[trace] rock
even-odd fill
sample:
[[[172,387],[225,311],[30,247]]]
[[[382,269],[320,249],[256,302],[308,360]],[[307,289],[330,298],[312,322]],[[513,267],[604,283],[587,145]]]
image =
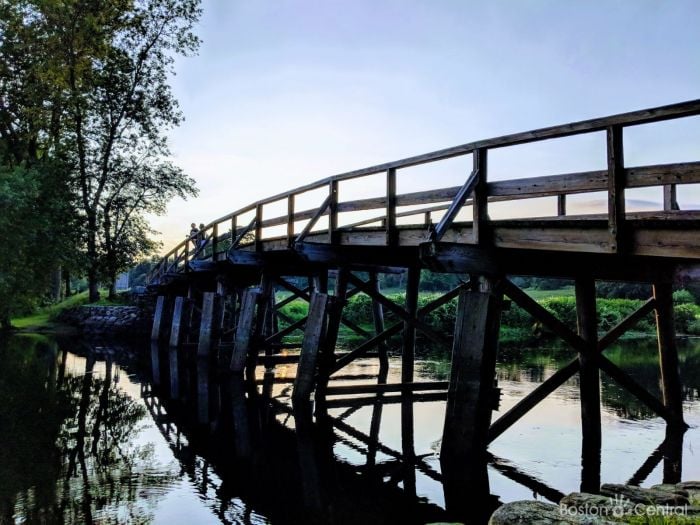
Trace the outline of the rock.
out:
[[[502,505],[494,512],[489,521],[489,525],[611,525],[615,522],[598,517],[581,515],[571,512],[559,506],[538,501],[517,501]]]
[[[674,484],[659,484],[649,487],[653,490],[658,490],[671,493],[677,494],[682,496],[688,499],[690,495],[688,490],[681,488]]]
[[[689,502],[688,498],[679,494],[656,489],[650,489],[618,484],[603,484],[600,490],[601,494],[615,498],[621,499],[623,498],[628,499],[633,502],[648,505],[652,504],[661,505],[678,506],[687,505]]]
[[[599,516],[616,517],[620,517],[625,513],[634,509],[635,504],[627,499],[623,500],[612,498],[608,496],[584,493],[571,493],[560,500],[560,506],[575,509],[582,514],[590,511],[596,509],[592,512]]]

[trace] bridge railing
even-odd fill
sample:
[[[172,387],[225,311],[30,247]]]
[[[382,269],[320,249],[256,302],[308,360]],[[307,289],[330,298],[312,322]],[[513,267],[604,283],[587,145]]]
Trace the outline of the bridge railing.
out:
[[[232,248],[262,249],[264,242],[274,242],[277,248],[292,247],[313,232],[315,241],[321,240],[318,234],[325,231],[325,242],[341,243],[345,232],[366,229],[373,232],[367,243],[393,245],[399,244],[402,227],[396,221],[417,215],[425,230],[425,240],[439,241],[452,226],[459,212],[466,206],[472,206],[471,243],[478,244],[485,241],[490,221],[488,214],[488,203],[543,197],[557,197],[557,216],[566,216],[566,195],[603,191],[607,193],[607,224],[610,241],[608,245],[611,252],[619,252],[625,241],[625,189],[658,186],[664,187],[664,212],[677,210],[676,185],[700,183],[700,162],[628,167],[624,165],[623,130],[628,127],[700,115],[700,99],[682,103],[550,127],[483,140],[325,178],[298,188],[263,199],[217,219],[204,227],[205,245],[199,248],[190,240],[184,240],[165,255],[149,276],[149,282],[158,282],[163,275],[188,271],[194,259],[217,259]],[[488,182],[488,152],[495,149],[595,132],[605,132],[607,169]],[[397,194],[397,178],[401,169],[472,154],[473,168],[464,185],[401,194]],[[343,182],[379,175],[385,175],[385,190],[382,196],[339,202],[339,185]],[[341,225],[338,216],[344,212],[377,212],[361,220]],[[316,207],[297,211],[298,198],[309,193],[320,196]],[[267,216],[265,207],[285,208],[283,213]],[[264,232],[282,227],[284,235],[269,235]],[[328,226],[318,225],[322,217]],[[432,218],[440,216],[435,225]]]

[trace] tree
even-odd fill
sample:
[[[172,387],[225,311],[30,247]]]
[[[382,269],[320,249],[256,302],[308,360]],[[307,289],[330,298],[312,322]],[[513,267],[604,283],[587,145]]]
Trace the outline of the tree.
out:
[[[144,237],[150,232],[144,223],[143,214],[163,207],[169,197],[195,195],[194,182],[165,160],[169,155],[165,132],[183,120],[168,83],[176,55],[190,55],[198,49],[199,41],[192,30],[200,15],[199,0],[8,0],[0,6],[0,147],[0,154],[14,166],[49,157],[64,166],[70,176],[66,179],[75,201],[80,223],[80,233],[75,235],[83,243],[91,302],[99,299],[98,282],[101,276],[114,277],[117,270],[139,253],[147,253],[154,245]]]

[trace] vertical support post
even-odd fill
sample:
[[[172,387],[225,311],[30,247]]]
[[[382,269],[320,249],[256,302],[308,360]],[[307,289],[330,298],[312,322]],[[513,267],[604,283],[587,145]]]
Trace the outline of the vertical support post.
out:
[[[294,223],[295,207],[295,197],[293,194],[289,194],[287,201],[287,245],[289,249],[293,246],[295,237],[294,231],[295,221]]]
[[[600,382],[599,369],[594,357],[596,353],[597,339],[596,295],[594,278],[577,278],[575,285],[576,305],[579,336],[587,343],[587,353],[579,353],[580,374],[580,394],[582,433],[582,468],[581,491],[586,492],[597,493],[600,488],[601,415],[600,400]]]
[[[339,244],[338,219],[338,190],[339,182],[334,179],[329,182],[329,193],[330,197],[329,206],[329,244]]]
[[[213,225],[212,232],[212,261],[216,261],[216,259],[218,248],[218,223],[217,223]]]
[[[623,128],[619,125],[607,127],[607,156],[608,178],[608,228],[611,241],[611,252],[621,252],[626,249],[625,207],[625,180],[623,146]]]
[[[181,342],[181,338],[184,325],[183,321],[186,321],[186,316],[185,312],[186,306],[186,298],[181,296],[176,296],[174,303],[172,321],[169,343],[169,347],[178,347]]]
[[[248,289],[243,292],[241,310],[234,340],[234,347],[230,367],[231,371],[235,373],[242,373],[245,367],[250,348],[257,301],[260,293],[259,289]]]
[[[301,352],[293,388],[292,401],[295,407],[308,402],[315,385],[319,349],[323,339],[326,311],[328,300],[328,294],[315,292],[312,296],[309,308],[309,313],[303,337]]]
[[[656,302],[655,310],[656,314],[657,332],[662,393],[664,404],[671,414],[672,420],[668,423],[675,427],[683,427],[682,384],[680,376],[678,354],[675,333],[672,290],[671,283],[656,282],[653,287],[653,291]]]
[[[255,212],[255,245],[256,251],[262,251],[262,232],[263,210],[263,204],[257,204]]]
[[[159,341],[163,335],[163,330],[166,323],[167,311],[168,302],[166,296],[161,295],[157,297],[156,306],[152,328],[151,337],[151,341]]]
[[[680,209],[677,199],[677,193],[676,184],[668,184],[663,186],[663,197],[664,211],[676,211]]]
[[[214,341],[217,334],[218,306],[219,301],[217,295],[213,292],[206,292],[203,294],[200,326],[197,353],[198,357],[209,357]]]
[[[233,244],[237,236],[237,217],[238,216],[234,215],[231,218],[231,246],[233,246]]]
[[[335,295],[329,298],[327,303],[328,321],[324,339],[321,345],[318,363],[318,377],[316,391],[317,413],[322,413],[325,409],[324,405],[326,388],[329,380],[330,370],[335,360],[335,350],[341,323],[343,309],[346,303],[348,280],[348,270],[345,268],[340,268],[337,274],[335,286]]]
[[[273,283],[267,274],[263,274],[261,281],[260,292],[258,299],[258,305],[253,338],[253,346],[249,352],[248,371],[248,376],[253,378],[260,344],[266,334],[266,329],[269,329],[268,317],[268,313],[270,302],[270,297],[274,289]],[[272,355],[272,347],[268,345],[265,349],[266,356]]]
[[[557,215],[561,217],[562,216],[566,216],[566,196],[567,195],[563,194],[557,196]]]
[[[481,148],[473,151],[473,170],[478,173],[478,180],[474,189],[473,212],[473,242],[476,244],[484,244],[487,239],[488,204],[487,167],[487,149]]]
[[[442,469],[445,498],[448,510],[463,514],[474,508],[483,508],[484,499],[490,493],[487,469],[487,457],[488,433],[497,392],[494,386],[500,319],[503,302],[501,286],[497,282],[482,281],[481,290],[462,290],[459,296],[452,354],[452,361],[440,461]]]
[[[378,380],[379,383],[385,383],[389,367],[388,352],[387,344],[383,342],[378,346],[379,362],[380,366]],[[375,336],[383,332],[385,328],[383,308],[382,304],[373,298],[372,303],[373,318],[375,331]],[[370,286],[377,294],[381,293],[380,285],[376,271],[372,271],[369,275]]]
[[[402,383],[413,383],[416,331],[412,323],[404,320],[402,356]],[[406,299],[406,310],[411,319],[415,319],[417,312],[418,295],[420,276],[420,267],[414,265],[407,268]]]
[[[387,169],[387,178],[386,183],[387,189],[386,222],[385,220],[386,236],[386,244],[389,246],[395,246],[398,242],[398,232],[396,226],[396,211],[397,193],[396,168]]]

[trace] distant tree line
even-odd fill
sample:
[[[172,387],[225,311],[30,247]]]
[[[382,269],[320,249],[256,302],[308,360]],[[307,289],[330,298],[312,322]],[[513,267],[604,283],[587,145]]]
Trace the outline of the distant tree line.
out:
[[[52,270],[62,267],[66,283],[70,274],[84,274],[87,278],[91,301],[99,300],[98,283],[108,283],[112,295],[117,275],[157,248],[145,216],[149,213],[163,213],[171,198],[197,195],[194,181],[170,161],[166,133],[183,119],[169,84],[175,57],[195,54],[200,43],[193,29],[201,14],[200,0],[6,0],[0,3],[0,244],[0,326],[8,328],[11,316],[26,308],[48,291]]]

